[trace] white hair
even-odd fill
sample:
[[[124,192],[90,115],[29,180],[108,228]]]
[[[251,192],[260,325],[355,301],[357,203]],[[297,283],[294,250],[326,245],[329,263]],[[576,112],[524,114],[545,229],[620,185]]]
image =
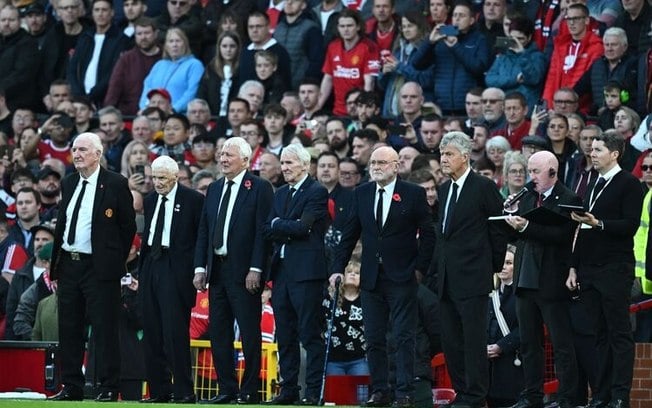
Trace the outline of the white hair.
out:
[[[168,156],[160,156],[153,161],[151,165],[152,171],[159,170],[175,175],[177,175],[179,171],[179,166],[175,160]]]
[[[252,155],[252,150],[250,144],[246,140],[241,137],[231,137],[225,141],[223,145],[222,150],[232,146],[237,148],[240,154],[241,158],[249,160]]]
[[[102,155],[103,153],[103,145],[100,138],[97,134],[89,132],[84,132],[86,133],[82,133],[75,137],[75,141],[79,139],[82,140],[87,140],[90,142],[92,147]],[[74,140],[73,143],[74,145]]]
[[[311,162],[311,156],[309,152],[299,143],[293,143],[283,148],[281,153],[281,157],[286,154],[291,154],[296,156],[305,166],[309,166]]]

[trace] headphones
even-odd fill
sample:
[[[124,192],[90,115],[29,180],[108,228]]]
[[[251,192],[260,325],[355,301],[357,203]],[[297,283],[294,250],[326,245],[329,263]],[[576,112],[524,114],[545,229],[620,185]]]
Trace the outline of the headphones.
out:
[[[620,102],[624,104],[628,103],[630,100],[630,94],[626,89],[622,89],[619,94]]]
[[[555,169],[551,168],[550,167],[548,174],[550,178],[552,178],[556,176],[556,174],[557,174]]]

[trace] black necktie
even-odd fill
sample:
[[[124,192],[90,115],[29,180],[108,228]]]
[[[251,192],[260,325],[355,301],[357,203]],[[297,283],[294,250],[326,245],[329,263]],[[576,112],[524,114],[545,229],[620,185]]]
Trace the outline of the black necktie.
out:
[[[595,202],[599,194],[605,186],[606,184],[606,179],[602,177],[599,177],[594,187],[592,192],[590,205],[592,206]]]
[[[284,212],[286,215],[291,201],[296,190],[296,189],[292,187],[290,188],[289,188],[284,207]]]
[[[378,190],[378,200],[376,210],[376,223],[379,231],[382,230],[383,224],[383,195],[385,190],[381,188],[381,189]]]
[[[452,220],[457,198],[457,194],[458,186],[456,183],[452,183],[452,187],[449,194],[450,198],[448,204],[445,220],[445,225],[444,232],[447,232]]]
[[[162,196],[158,211],[154,234],[153,236],[151,249],[152,257],[157,260],[162,254],[162,240],[163,230],[165,219],[165,204],[167,200],[166,196]]]
[[[222,247],[224,243],[223,238],[227,212],[230,199],[232,185],[235,183],[230,179],[227,183],[227,187],[220,204],[213,242],[213,246],[216,250]]]
[[[538,194],[537,203],[537,207],[541,207],[543,204],[544,198],[545,200],[544,194],[540,193]]]
[[[67,240],[68,245],[73,245],[74,241],[75,243],[76,230],[79,214],[80,209],[83,198],[88,181],[84,180],[82,183],[82,187],[74,207],[69,230]]]

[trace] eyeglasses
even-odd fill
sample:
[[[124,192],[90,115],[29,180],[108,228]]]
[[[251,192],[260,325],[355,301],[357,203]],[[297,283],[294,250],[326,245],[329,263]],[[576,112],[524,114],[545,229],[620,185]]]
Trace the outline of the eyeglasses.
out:
[[[481,102],[484,104],[488,104],[486,103],[493,104],[504,101],[501,99],[481,99]]]
[[[353,171],[340,171],[340,175],[343,177],[351,177],[355,176],[359,174],[359,172]]]
[[[564,129],[567,127],[563,124],[550,124],[548,127],[548,128],[553,129]]]
[[[208,148],[213,148],[215,145],[213,143],[205,142],[196,142],[198,143],[194,143],[192,146],[199,149]]]
[[[527,172],[523,169],[517,170],[519,169],[510,169],[508,172],[509,175],[525,175],[526,173]]]
[[[182,1],[178,1],[170,0],[169,2],[172,6],[183,7],[189,4],[188,2]]]
[[[584,16],[569,17],[568,16],[564,18],[568,23],[574,23],[579,21],[584,20],[588,17]]]
[[[652,165],[641,165],[641,170],[645,172],[646,171],[652,171]]]
[[[259,133],[256,131],[251,131],[245,132],[241,131],[240,134],[245,137],[252,136],[259,136]]]
[[[371,160],[369,163],[370,166],[375,166],[384,167],[391,163],[397,163],[397,161],[378,160]]]
[[[556,104],[565,104],[563,105],[569,104],[573,104],[577,103],[577,101],[569,100],[561,100],[555,99],[554,102]]]

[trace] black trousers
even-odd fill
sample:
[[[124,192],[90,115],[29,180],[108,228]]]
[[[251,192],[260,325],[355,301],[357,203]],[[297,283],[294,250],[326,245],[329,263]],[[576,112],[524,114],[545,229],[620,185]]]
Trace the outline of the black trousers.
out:
[[[629,263],[615,263],[598,266],[579,266],[578,275],[582,285],[582,295],[581,300],[591,312],[596,333],[596,345],[598,353],[598,368],[597,389],[593,391],[594,398],[605,401],[620,399],[628,402],[633,378],[635,347],[629,315],[629,307],[631,292],[634,276],[634,265]]]
[[[466,403],[473,406],[483,406],[488,392],[489,384],[489,374],[487,354],[487,322],[488,306],[487,295],[476,296],[463,299],[453,299],[445,292],[441,298],[440,310],[442,333],[441,338],[447,366],[452,383],[457,395],[455,401]]]
[[[86,325],[89,321],[94,333],[96,352],[96,360],[95,371],[101,392],[106,391],[118,392],[120,382],[120,357],[118,320],[120,311],[121,291],[119,280],[105,281],[98,279],[90,255],[84,256],[79,260],[73,260],[68,253],[62,250],[59,259],[60,276],[58,280],[58,294],[59,352],[62,384],[82,390],[85,383],[82,367],[87,336]]]
[[[259,375],[261,363],[261,298],[259,293],[252,294],[246,290],[244,282],[238,281],[233,277],[235,273],[229,263],[229,259],[222,261],[217,257],[213,258],[213,269],[210,280],[209,301],[209,313],[210,321],[209,334],[211,342],[214,365],[218,373],[219,394],[235,395],[239,393],[257,396],[260,384]],[[234,339],[234,323],[236,319],[240,330],[245,361],[245,370],[240,387],[238,384],[235,368],[233,343]]]
[[[283,380],[281,384],[282,389],[281,393],[285,395],[297,394],[299,390],[298,381],[300,362],[300,354],[299,341],[306,350],[306,388],[304,396],[310,398],[319,397],[321,387],[325,353],[325,343],[321,335],[320,317],[324,283],[320,280],[316,280],[296,282],[288,282],[284,277],[294,275],[283,270],[289,266],[281,261],[280,270],[275,281],[272,296],[272,303],[274,308],[279,354],[280,373]]]
[[[394,389],[396,398],[412,396],[414,389],[414,365],[416,326],[417,322],[417,285],[416,280],[400,283],[389,281],[383,278],[381,273],[374,290],[361,290],[361,302],[362,306],[365,337],[367,344],[367,358],[369,367],[371,383],[371,392],[381,392],[386,393],[390,390],[387,347],[387,335],[392,336],[396,349],[395,355],[396,371],[396,385]]]
[[[530,290],[523,290],[517,293],[516,307],[521,343],[520,347],[525,379],[525,387],[522,395],[532,401],[543,401],[544,369],[544,322],[547,326],[553,347],[556,372],[559,383],[558,396],[560,400],[571,401],[576,397],[577,383],[577,365],[573,340],[573,333],[570,321],[569,301],[543,300],[539,295],[538,291]]]
[[[173,393],[178,399],[194,394],[193,384],[191,372],[191,359],[189,330],[190,320],[190,309],[184,302],[177,288],[175,274],[180,272],[171,269],[169,253],[164,252],[162,256],[155,260],[150,257],[144,260],[143,268],[140,274],[139,291],[142,297],[145,361],[148,383],[152,397],[160,397]]]

